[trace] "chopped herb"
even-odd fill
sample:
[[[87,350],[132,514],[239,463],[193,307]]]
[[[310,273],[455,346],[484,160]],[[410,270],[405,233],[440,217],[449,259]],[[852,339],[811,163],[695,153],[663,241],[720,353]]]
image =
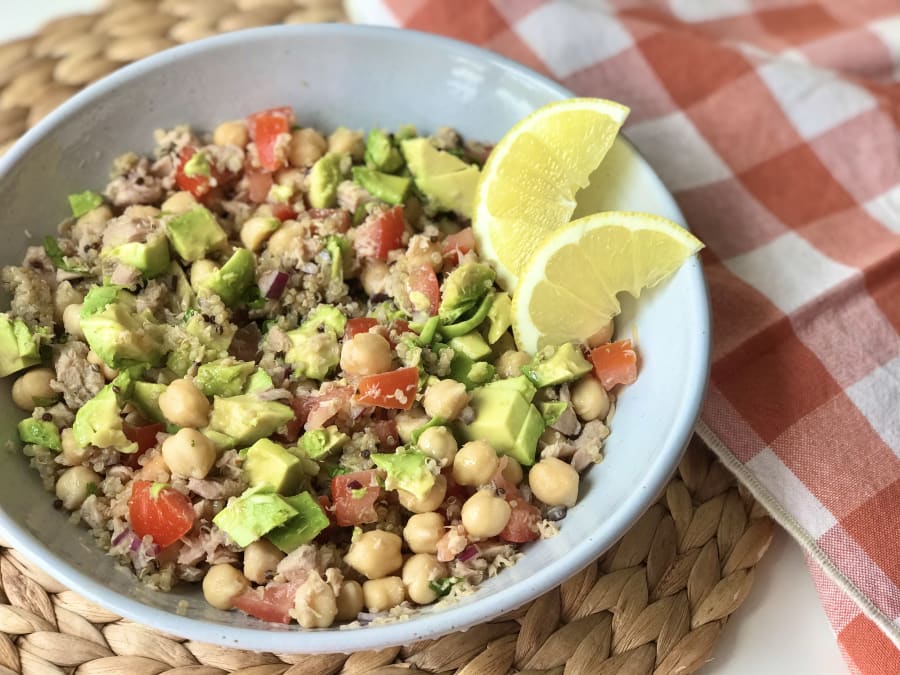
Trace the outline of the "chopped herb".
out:
[[[433,580],[429,582],[429,588],[439,597],[444,597],[449,594],[453,587],[455,585],[461,581],[461,578],[455,577],[447,577]]]
[[[97,493],[98,489],[98,485],[93,482],[89,482],[86,486],[86,491],[88,495],[93,495]]]
[[[50,235],[44,238],[44,249],[47,255],[53,263],[56,268],[71,273],[85,273],[89,271],[85,268],[68,263],[56,239]]]

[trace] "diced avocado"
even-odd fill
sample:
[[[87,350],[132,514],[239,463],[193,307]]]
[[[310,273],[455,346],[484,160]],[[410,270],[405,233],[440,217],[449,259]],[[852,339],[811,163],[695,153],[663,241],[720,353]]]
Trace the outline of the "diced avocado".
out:
[[[286,333],[291,342],[291,347],[285,355],[285,361],[293,366],[295,375],[301,377],[317,380],[324,380],[340,360],[340,349],[336,334],[329,330],[319,333],[307,333],[302,327]]]
[[[134,383],[132,394],[132,401],[140,410],[144,415],[157,422],[161,422],[165,423],[167,421],[159,406],[158,400],[160,395],[168,388],[163,384],[144,382],[139,381]]]
[[[17,426],[19,438],[23,443],[43,446],[56,451],[61,449],[59,428],[51,421],[39,420],[30,417],[20,421]]]
[[[377,170],[389,173],[393,173],[401,169],[404,163],[403,157],[400,152],[393,144],[388,134],[379,129],[372,129],[367,136],[364,159],[368,166]]]
[[[216,396],[227,397],[239,395],[244,391],[245,384],[249,376],[257,368],[252,362],[237,361],[231,357],[200,365],[193,383],[207,396]]]
[[[244,462],[243,469],[251,486],[267,484],[276,492],[283,494],[294,493],[298,487],[302,474],[300,460],[281,446],[265,438],[258,440],[248,448]]]
[[[412,431],[410,436],[412,444],[416,444],[423,432],[432,427],[439,426],[443,426],[446,424],[446,420],[439,416],[437,416],[432,418],[425,424],[417,428]]]
[[[495,294],[491,292],[483,298],[475,311],[471,316],[456,323],[440,326],[440,331],[443,336],[447,338],[451,338],[464,335],[478,328],[487,316],[492,305]]]
[[[394,137],[399,141],[415,138],[418,136],[418,130],[413,124],[403,124],[398,127]]]
[[[164,351],[163,342],[164,328],[156,322],[149,311],[137,313],[135,296],[130,292],[114,287],[93,287],[86,297],[80,314],[82,331],[92,350],[110,367],[117,368],[138,364],[156,365],[161,361]],[[110,289],[116,289],[114,296]]]
[[[198,206],[192,210],[175,216],[168,220],[166,224],[167,233],[173,247],[183,260],[191,262],[205,258],[209,252],[222,246],[227,242],[227,236],[212,213],[203,206]]]
[[[473,364],[468,373],[468,377],[469,381],[476,385],[482,385],[491,382],[494,378],[496,374],[496,367],[488,362],[480,361]]]
[[[97,394],[77,410],[72,430],[80,447],[96,446],[102,448],[114,448],[123,453],[129,454],[138,450],[137,444],[130,441],[124,434],[122,419],[120,413],[124,403],[132,394],[131,375],[126,371],[119,374],[113,381],[102,388]]]
[[[211,167],[205,153],[197,150],[183,166],[183,172],[185,176],[190,177],[200,176],[211,177]]]
[[[228,397],[215,397],[209,427],[214,430],[232,437],[238,445],[247,446],[262,438],[268,437],[280,427],[294,418],[294,413],[291,407],[274,401],[263,401],[253,394],[243,394],[238,396]]]
[[[265,537],[283,552],[289,553],[301,546],[310,542],[330,525],[330,520],[313,496],[307,491],[291,497],[285,497],[284,501],[296,510],[297,514],[283,525],[270,531]]]
[[[88,190],[81,193],[77,193],[68,195],[68,200],[72,214],[76,218],[78,218],[99,206],[103,203],[103,198],[98,194]]]
[[[408,177],[396,176],[366,167],[358,166],[352,168],[352,175],[354,181],[375,197],[389,204],[394,205],[402,203],[406,198],[412,183]]]
[[[101,251],[101,257],[115,259],[138,270],[147,280],[156,277],[166,272],[170,267],[169,241],[163,232],[157,231],[149,235],[146,242],[129,242]]]
[[[198,312],[189,312],[185,314],[186,322],[183,326],[169,325],[167,341],[170,351],[166,360],[166,366],[181,377],[196,363],[205,363],[226,357],[228,348],[237,329],[231,322],[223,325],[207,318]]]
[[[427,319],[424,324],[422,324],[416,343],[421,346],[426,346],[431,344],[435,340],[440,323],[440,319],[436,316],[432,316]]]
[[[511,378],[507,378],[493,382],[482,388],[493,390],[511,390],[517,392],[528,402],[532,402],[538,390],[527,377],[521,375]]]
[[[314,208],[330,208],[336,205],[337,189],[342,179],[341,163],[342,155],[338,153],[328,153],[314,163],[309,174],[309,190],[308,197],[310,205]]]
[[[438,209],[454,211],[468,218],[472,216],[475,191],[480,175],[478,167],[466,163],[449,152],[439,150],[425,137],[401,141],[401,149],[418,188]]]
[[[493,302],[487,314],[487,320],[489,323],[487,335],[487,340],[489,344],[494,345],[504,335],[511,325],[511,314],[512,312],[510,296],[504,292],[495,294]]]
[[[471,332],[461,336],[451,338],[448,345],[458,352],[462,353],[472,360],[476,361],[484,359],[491,354],[491,348],[480,334],[476,332]]]
[[[556,423],[565,411],[569,404],[563,401],[546,401],[539,404],[539,408],[544,421],[545,426],[549,427]]]
[[[403,489],[413,494],[419,499],[423,499],[435,484],[435,477],[427,465],[427,455],[417,452],[397,453],[385,454],[372,454],[371,458],[375,465],[387,473],[385,484],[386,489]]]
[[[350,241],[345,237],[337,235],[328,235],[326,238],[326,249],[331,257],[331,269],[330,271],[332,279],[343,281],[343,270],[344,260],[350,251]]]
[[[324,327],[329,329],[337,335],[342,335],[345,329],[347,321],[347,317],[337,308],[333,306],[325,304],[320,304],[313,311],[308,314],[306,318],[302,323],[299,329],[308,334],[317,333],[320,327]]]
[[[443,323],[452,324],[474,309],[491,289],[495,278],[495,272],[491,267],[483,263],[476,263],[470,262],[457,267],[445,278],[442,290],[442,298],[438,313]]]
[[[245,389],[245,393],[249,393],[268,390],[273,388],[274,384],[270,375],[265,371],[261,369],[258,369],[250,376],[246,383]]]
[[[349,436],[339,431],[336,426],[330,426],[326,428],[311,430],[304,433],[299,440],[298,445],[306,454],[310,459],[319,460],[325,457],[335,450],[340,449],[349,440]]]
[[[234,439],[227,435],[217,431],[215,431],[207,427],[201,430],[201,433],[209,439],[218,452],[234,449],[237,445]]]
[[[220,296],[225,304],[231,307],[236,306],[246,299],[247,290],[254,285],[256,278],[256,265],[254,253],[246,248],[238,248],[221,268],[212,273],[203,284]]]
[[[432,144],[428,138],[421,137],[402,141],[400,145],[401,151],[406,160],[410,172],[416,177],[441,175],[453,173],[463,170],[469,166],[463,160],[448,152],[440,150]]]
[[[168,273],[174,277],[175,281],[175,293],[181,311],[186,311],[196,306],[196,295],[182,267],[179,263],[172,261],[169,266]]]
[[[565,343],[559,347],[547,346],[537,352],[529,364],[523,366],[522,371],[537,387],[551,386],[575,380],[592,370],[592,366],[583,356],[580,349],[572,343]]]
[[[20,318],[11,319],[6,313],[0,313],[0,376],[5,376],[23,369],[40,363],[40,337],[32,332]]]
[[[213,522],[231,538],[238,546],[245,547],[297,515],[297,511],[280,496],[272,492],[268,486],[262,485],[249,488],[237,498],[231,499],[224,509],[213,518]]]
[[[270,187],[267,197],[267,200],[274,203],[288,204],[296,192],[292,185],[283,185],[275,183]]]
[[[452,378],[464,384],[469,391],[492,380],[496,372],[496,368],[491,364],[481,361],[478,362],[474,361],[461,351],[456,351],[450,365],[450,374]]]
[[[499,454],[509,455],[526,467],[534,463],[538,439],[544,430],[544,424],[540,413],[520,392],[513,388],[494,386],[500,383],[492,383],[473,391],[470,403],[476,414],[471,423],[459,426],[458,431],[468,440],[483,439],[490,443]]]

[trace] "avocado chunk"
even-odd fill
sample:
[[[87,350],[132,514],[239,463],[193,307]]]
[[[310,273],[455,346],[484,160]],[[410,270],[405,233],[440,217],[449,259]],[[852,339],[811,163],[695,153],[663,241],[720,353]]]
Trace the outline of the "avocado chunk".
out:
[[[73,217],[78,218],[104,203],[101,195],[88,190],[80,193],[76,193],[68,195],[68,200]]]
[[[160,395],[168,388],[163,384],[144,382],[139,381],[134,383],[132,393],[132,401],[144,415],[157,422],[166,423],[167,421],[159,406],[158,400]]]
[[[417,499],[423,499],[435,484],[435,477],[429,468],[426,455],[419,452],[399,452],[387,454],[372,454],[371,458],[375,465],[387,473],[385,484],[385,489],[403,489],[415,495]]]
[[[314,208],[330,208],[336,205],[337,189],[343,177],[341,167],[342,154],[338,153],[328,153],[315,162],[309,172],[309,190],[308,197],[310,205]]]
[[[194,363],[205,363],[226,357],[228,348],[237,329],[232,323],[222,324],[197,312],[190,312],[186,315],[186,324],[182,326],[172,325],[168,326],[167,341],[170,351],[167,357],[166,366],[178,375],[182,377]]]
[[[166,224],[167,234],[175,250],[183,260],[191,262],[205,258],[209,252],[222,246],[227,242],[227,236],[212,213],[203,206],[198,206],[192,210],[175,216],[169,219]]]
[[[40,337],[32,332],[20,318],[11,319],[6,313],[0,313],[0,376],[5,376],[23,369],[40,363]]]
[[[380,200],[392,205],[400,204],[405,200],[411,186],[411,180],[403,176],[396,176],[366,167],[357,166],[352,168],[353,180],[373,196]]]
[[[438,209],[453,211],[467,218],[472,218],[475,192],[481,174],[477,166],[470,165],[448,152],[439,150],[426,138],[415,138],[401,141],[401,149],[418,188]]]
[[[364,158],[368,167],[387,173],[394,173],[400,170],[404,164],[404,160],[399,150],[394,146],[389,135],[380,129],[372,129],[367,136]]]
[[[211,167],[206,155],[203,151],[196,151],[184,165],[183,170],[185,176],[190,177],[200,176],[211,177]]]
[[[292,365],[297,376],[318,380],[324,380],[332,369],[336,367],[340,360],[340,348],[338,342],[338,336],[343,334],[347,319],[338,309],[329,305],[319,305],[307,318],[300,327],[286,333],[291,342],[292,346],[285,355],[285,361]]]
[[[481,325],[487,316],[492,305],[495,295],[494,293],[489,293],[483,298],[475,311],[471,316],[453,324],[440,326],[440,331],[443,337],[450,338],[461,336],[473,331]]]
[[[281,494],[292,493],[297,489],[302,476],[301,463],[299,459],[281,446],[263,437],[247,449],[243,467],[245,473],[251,486],[267,484],[276,492]]]
[[[164,354],[163,342],[164,328],[157,323],[149,311],[137,312],[135,295],[116,286],[93,287],[87,295],[80,314],[82,331],[92,350],[110,367],[117,368],[140,364],[158,365]]]
[[[17,427],[19,438],[23,443],[43,446],[55,451],[60,451],[61,447],[60,435],[59,430],[52,421],[38,420],[31,418],[27,418],[20,421]]]
[[[483,360],[491,354],[491,348],[481,335],[475,331],[461,336],[450,339],[449,346],[459,353],[463,354],[473,361]]]
[[[539,404],[539,408],[546,427],[550,427],[554,425],[565,411],[569,404],[563,401],[547,401]]]
[[[311,312],[307,316],[301,325],[299,329],[308,334],[312,334],[318,331],[321,326],[329,329],[337,335],[342,335],[345,329],[347,321],[347,317],[338,309],[330,305],[320,304]]]
[[[245,393],[250,393],[268,390],[274,388],[274,384],[270,375],[264,370],[258,369],[250,376],[246,383]]]
[[[488,325],[487,340],[489,344],[493,345],[498,342],[510,327],[512,310],[510,296],[504,292],[500,292],[495,295],[487,316]]]
[[[91,399],[78,409],[73,426],[73,430],[76,440],[81,447],[92,445],[102,448],[114,448],[120,452],[128,454],[138,451],[138,444],[132,442],[125,436],[120,412],[125,402],[131,395],[132,387],[130,374],[126,371],[121,373],[110,383],[105,386]]]
[[[236,396],[243,392],[247,379],[256,368],[255,364],[248,362],[238,361],[230,357],[200,365],[193,383],[208,397],[215,396],[227,397]]]
[[[527,377],[522,375],[511,378],[508,378],[490,383],[490,390],[508,390],[515,391],[524,398],[527,402],[531,403],[537,393],[537,389]]]
[[[439,307],[438,314],[444,324],[452,324],[474,309],[492,288],[495,277],[495,272],[491,267],[483,263],[465,263],[452,271],[444,280],[441,303]]]
[[[330,271],[332,279],[336,279],[341,282],[343,281],[343,276],[344,260],[350,249],[350,241],[345,237],[337,235],[328,235],[326,238],[326,249],[331,257],[331,269]]]
[[[284,501],[296,510],[297,514],[283,525],[270,531],[265,537],[283,552],[289,553],[301,546],[310,542],[330,525],[329,518],[315,499],[308,491],[291,497],[284,497]]]
[[[101,251],[101,258],[111,258],[135,268],[147,279],[156,277],[166,272],[170,265],[170,259],[168,239],[162,231],[150,232],[145,242],[126,242]]]
[[[572,343],[565,343],[559,347],[547,346],[538,351],[532,359],[530,363],[523,366],[522,371],[537,387],[551,386],[575,380],[592,370],[592,366],[583,356],[580,349]]]
[[[482,361],[474,361],[462,351],[456,351],[450,365],[450,374],[452,378],[464,384],[466,389],[470,391],[483,384],[492,380],[496,372],[496,368],[492,365]]]
[[[247,299],[247,291],[254,286],[256,278],[256,265],[254,253],[246,248],[238,248],[221,268],[212,273],[204,282],[205,286],[220,296],[225,304],[232,308]]]
[[[492,388],[495,383],[491,383],[474,391],[470,403],[475,412],[475,418],[470,424],[460,426],[459,430],[466,440],[486,440],[500,454],[509,455],[525,467],[534,463],[538,439],[545,429],[541,413],[517,391],[511,388]]]
[[[247,446],[262,438],[268,437],[280,427],[294,418],[294,413],[291,407],[274,401],[263,401],[253,394],[243,394],[238,396],[228,397],[215,397],[209,425],[210,429],[232,437],[238,445]]]
[[[231,538],[238,546],[245,547],[297,515],[297,511],[280,496],[272,492],[268,485],[259,485],[248,489],[238,497],[230,499],[227,506],[213,518],[213,522]]]
[[[349,440],[349,436],[339,431],[336,426],[330,426],[323,429],[317,429],[308,431],[303,434],[300,439],[298,445],[306,454],[311,459],[316,460],[320,460],[343,446]]]
[[[202,434],[211,441],[217,452],[225,452],[223,451],[234,449],[237,445],[234,439],[227,435],[217,431],[215,431],[207,427],[201,430]]]

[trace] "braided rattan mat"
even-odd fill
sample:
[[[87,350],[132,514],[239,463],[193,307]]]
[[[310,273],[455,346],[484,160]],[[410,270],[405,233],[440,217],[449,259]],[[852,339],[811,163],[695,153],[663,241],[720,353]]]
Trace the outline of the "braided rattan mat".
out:
[[[537,673],[576,675],[691,674],[709,659],[724,623],[743,601],[752,583],[753,569],[767,549],[774,529],[770,519],[696,437],[664,495],[608,553],[563,585],[513,613],[469,631],[378,652],[312,656],[246,652],[182,640],[124,620],[71,592],[8,548],[0,552],[0,673],[49,674],[53,673],[155,675],[216,675],[229,672],[243,675],[422,674],[495,675]],[[0,153],[49,111],[84,86],[124,64],[170,46],[222,32],[269,24],[343,20],[338,0],[117,0],[96,14],[65,17],[44,26],[37,35],[0,46]]]

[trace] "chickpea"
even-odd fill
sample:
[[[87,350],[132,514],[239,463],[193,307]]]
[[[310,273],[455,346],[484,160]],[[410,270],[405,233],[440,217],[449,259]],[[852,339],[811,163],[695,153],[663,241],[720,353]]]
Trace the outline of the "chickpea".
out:
[[[189,191],[180,191],[174,193],[170,196],[162,203],[161,208],[162,212],[177,214],[187,213],[197,207],[198,203],[195,197]]]
[[[530,469],[528,477],[529,485],[535,497],[549,506],[562,506],[571,507],[575,505],[578,496],[579,476],[576,470],[569,464],[555,457],[548,457],[541,460]]]
[[[104,378],[108,381],[115,379],[118,375],[118,370],[106,364],[101,357],[92,350],[89,350],[86,360],[91,364],[98,367]]]
[[[488,484],[499,466],[499,459],[491,445],[481,440],[467,442],[458,452],[453,462],[452,474],[455,481],[460,485],[479,486]]]
[[[304,628],[326,628],[331,626],[337,614],[337,608],[336,597],[332,587],[325,582],[316,571],[310,573],[306,580],[298,589],[295,596],[294,610],[292,614]]]
[[[153,482],[168,482],[171,477],[170,471],[162,455],[161,451],[151,450],[140,459],[147,457],[143,464],[141,469],[135,474],[136,478]]]
[[[440,272],[443,264],[443,257],[441,248],[438,244],[433,242],[426,236],[417,234],[411,238],[407,249],[406,258],[410,268],[419,267],[429,267],[436,272]]]
[[[364,601],[362,585],[355,581],[351,580],[344,580],[336,599],[337,609],[337,613],[336,618],[340,621],[352,621],[356,620],[358,615],[364,608]]]
[[[55,372],[49,368],[36,368],[26,372],[15,380],[11,391],[13,402],[21,409],[28,411],[33,411],[37,404],[34,399],[56,399],[60,394],[51,388],[50,383],[55,377]]]
[[[328,144],[324,137],[317,131],[311,128],[303,128],[292,131],[287,153],[287,157],[291,166],[298,167],[307,167],[312,165],[323,156],[328,148]]]
[[[84,294],[73,287],[69,281],[61,281],[58,285],[54,294],[54,315],[55,321],[60,322],[63,318],[65,311],[69,306],[83,302]]]
[[[383,293],[385,291],[389,268],[387,264],[381,261],[373,260],[366,260],[362,268],[360,275],[360,280],[363,288],[370,297]]]
[[[352,543],[348,552],[344,557],[344,561],[357,571],[370,579],[377,579],[388,575],[400,569],[403,561],[401,553],[402,541],[398,535],[381,530],[371,530],[360,535],[358,539]]]
[[[354,335],[352,339],[344,342],[341,352],[340,363],[342,369],[346,374],[363,375],[371,375],[385,372],[391,369],[392,363],[392,356],[390,343],[381,335],[367,332]]]
[[[244,575],[231,565],[226,563],[211,566],[203,579],[202,586],[204,597],[209,604],[217,609],[228,610],[233,607],[233,599],[249,587],[249,582]]]
[[[423,405],[427,414],[431,417],[440,417],[447,421],[456,419],[468,403],[468,397],[464,384],[451,379],[445,379],[430,385],[425,392],[423,399]]]
[[[299,250],[303,241],[308,236],[308,229],[302,224],[295,221],[285,221],[269,238],[266,249],[271,255],[282,255],[290,252]]]
[[[96,488],[101,481],[100,475],[83,466],[74,466],[64,471],[57,480],[55,490],[57,498],[61,500],[64,507],[69,510],[79,509],[88,496],[92,485]]]
[[[403,489],[397,489],[398,498],[401,505],[408,510],[418,514],[423,513],[431,512],[437,509],[441,504],[446,496],[447,484],[446,478],[442,475],[435,476],[434,486],[420,500],[415,494]]]
[[[476,538],[489,538],[498,535],[506,526],[510,518],[511,508],[506,500],[498,496],[491,490],[480,490],[466,500],[462,508],[461,515],[462,523],[469,535]]]
[[[511,483],[517,485],[521,483],[524,476],[522,467],[517,460],[507,455],[501,462],[504,462],[501,469],[502,476]]]
[[[195,261],[191,266],[190,273],[190,285],[194,291],[198,291],[210,277],[218,271],[219,266],[210,260],[204,259]]]
[[[77,304],[71,304],[66,307],[63,312],[62,319],[64,329],[67,334],[76,338],[83,339],[84,335],[81,326],[81,321],[80,316],[83,305],[81,302]]]
[[[610,410],[610,402],[608,394],[600,382],[593,375],[589,374],[580,379],[573,388],[571,392],[571,402],[577,416],[584,421],[590,421],[598,419],[604,419]]]
[[[90,449],[81,447],[76,438],[72,428],[66,428],[61,431],[61,454],[68,465],[73,466],[80,464],[85,461],[90,454]]]
[[[74,229],[75,234],[80,234],[84,232],[95,232],[102,231],[106,224],[113,216],[111,208],[107,204],[103,204],[78,217]]]
[[[409,443],[412,439],[412,433],[417,429],[428,423],[429,419],[422,408],[415,404],[411,409],[399,412],[394,419],[397,426],[398,435],[404,443]]]
[[[429,604],[435,601],[439,595],[431,589],[430,582],[447,577],[448,573],[446,564],[439,562],[434,555],[427,553],[420,553],[412,556],[405,563],[402,572],[402,578],[408,596],[412,601],[422,605]]]
[[[161,453],[166,464],[173,473],[198,479],[205,478],[214,465],[217,458],[217,452],[211,441],[196,429],[188,428],[182,428],[175,434],[167,438],[162,445]]]
[[[245,247],[254,252],[260,251],[268,239],[281,225],[280,221],[276,218],[271,218],[254,216],[245,221],[241,227],[240,232],[240,238]]]
[[[362,587],[364,600],[366,606],[370,612],[386,611],[402,603],[406,596],[406,589],[401,577],[391,576],[364,582]]]
[[[423,431],[419,437],[417,445],[421,452],[437,461],[441,467],[446,467],[452,463],[457,453],[458,447],[457,442],[451,432],[445,426],[434,426]]]
[[[135,204],[127,207],[124,211],[124,215],[134,218],[156,218],[160,213],[160,209],[154,206],[139,204]]]
[[[614,321],[611,319],[594,334],[587,338],[587,345],[592,349],[596,347],[610,342],[614,333]]]
[[[431,512],[417,514],[410,517],[403,531],[403,536],[410,550],[416,553],[435,553],[437,549],[437,543],[445,533],[445,519],[440,513]]]
[[[497,374],[502,378],[509,378],[516,377],[521,374],[521,367],[526,365],[532,360],[526,352],[510,350],[505,352],[497,359],[496,364]]]
[[[161,411],[168,421],[176,425],[185,427],[201,428],[207,426],[210,410],[210,404],[206,397],[189,378],[181,378],[173,381],[159,397],[158,402]]]
[[[220,123],[213,131],[213,142],[217,145],[233,145],[242,148],[246,146],[249,140],[249,135],[246,123],[242,120],[233,120]]]
[[[261,539],[253,542],[244,549],[243,566],[244,577],[257,584],[264,584],[270,579],[278,564],[286,555],[267,540]]]
[[[344,127],[338,127],[328,138],[328,151],[338,153],[346,153],[352,156],[354,160],[359,160],[363,159],[365,149],[364,144],[364,135],[362,131],[356,131],[348,129]]]

